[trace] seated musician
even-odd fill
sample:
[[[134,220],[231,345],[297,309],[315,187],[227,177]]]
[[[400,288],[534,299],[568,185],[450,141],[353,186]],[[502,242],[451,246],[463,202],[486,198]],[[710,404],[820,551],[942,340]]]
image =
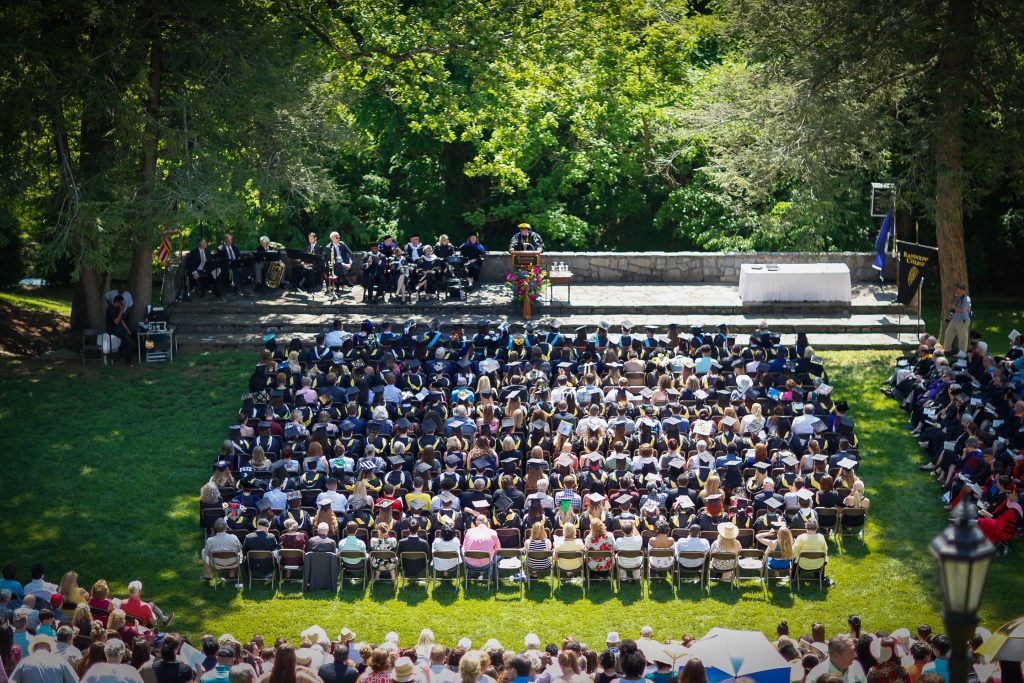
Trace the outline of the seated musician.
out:
[[[543,252],[544,248],[544,244],[542,239],[538,233],[534,232],[529,223],[522,223],[518,225],[518,232],[514,234],[510,242],[509,249],[510,252],[519,251],[532,251]]]
[[[188,300],[192,289],[198,289],[201,296],[205,296],[206,292],[212,290],[216,296],[220,295],[219,287],[208,268],[207,263],[213,256],[208,248],[208,241],[202,238],[198,242],[196,248],[188,252],[185,261],[185,268],[188,275],[187,278],[188,286],[182,298]]]
[[[483,265],[483,261],[486,254],[486,249],[479,241],[479,236],[475,231],[468,234],[466,241],[459,248],[459,254],[466,259],[466,268],[471,279],[470,288],[475,288],[479,283],[480,273]]]
[[[370,245],[370,250],[363,258],[362,282],[364,289],[363,302],[373,304],[383,297],[387,281],[387,274],[385,270],[385,263],[387,259],[380,250],[380,244],[374,243]]]
[[[233,244],[233,236],[229,233],[224,233],[222,244],[218,248],[219,256],[223,257],[227,262],[227,266],[220,270],[220,282],[225,286],[230,285],[234,294],[244,296],[244,291],[242,291],[242,269],[240,263],[240,254],[237,248]]]
[[[436,296],[439,291],[443,288],[446,269],[446,263],[435,255],[433,248],[428,245],[423,248],[424,255],[416,264],[420,279],[416,287],[425,293],[428,298],[432,295]]]
[[[255,250],[257,259],[254,264],[254,280],[257,289],[263,289],[265,286],[264,272],[269,261],[268,254],[274,253],[270,246],[270,241],[269,237],[264,235],[259,238],[257,249]]]
[[[350,249],[341,239],[339,232],[330,232],[330,243],[326,246],[325,258],[329,271],[333,267],[333,283],[328,282],[328,289],[333,287],[335,293],[340,292],[348,282],[348,273],[352,264],[352,253]]]
[[[296,261],[290,279],[294,291],[302,290],[311,293],[318,291],[323,275],[323,269],[321,264],[302,261]],[[304,250],[307,254],[321,256],[323,251],[323,246],[319,243],[317,234],[311,231],[307,236],[308,243]]]

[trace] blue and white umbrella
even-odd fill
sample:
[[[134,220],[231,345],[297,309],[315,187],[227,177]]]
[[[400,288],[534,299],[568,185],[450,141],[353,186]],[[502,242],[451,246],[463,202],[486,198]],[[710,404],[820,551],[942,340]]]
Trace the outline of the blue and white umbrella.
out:
[[[790,683],[791,665],[784,659],[761,632],[725,629],[716,627],[689,648],[689,655],[700,659],[705,667],[708,683],[731,683],[739,679],[756,683]]]

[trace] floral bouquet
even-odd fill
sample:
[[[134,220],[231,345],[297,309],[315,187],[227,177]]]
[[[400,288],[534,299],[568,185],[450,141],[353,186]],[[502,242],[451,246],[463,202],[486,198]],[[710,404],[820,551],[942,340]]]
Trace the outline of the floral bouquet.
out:
[[[550,284],[548,272],[543,270],[538,266],[520,268],[507,275],[506,280],[513,290],[515,301],[521,301],[528,297],[532,301],[536,301],[540,295]]]

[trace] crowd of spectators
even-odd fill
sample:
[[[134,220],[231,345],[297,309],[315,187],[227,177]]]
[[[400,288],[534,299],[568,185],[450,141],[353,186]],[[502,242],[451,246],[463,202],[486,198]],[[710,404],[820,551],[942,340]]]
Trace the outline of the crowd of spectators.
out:
[[[643,627],[637,639],[622,638],[617,632],[609,632],[603,643],[585,643],[569,634],[559,643],[544,644],[535,633],[527,633],[521,645],[503,644],[493,637],[476,645],[468,636],[451,645],[437,642],[432,630],[424,627],[415,642],[401,643],[398,633],[388,632],[379,643],[360,639],[350,628],[343,628],[333,640],[321,626],[306,627],[294,645],[282,636],[268,642],[261,633],[245,641],[230,634],[202,636],[194,645],[186,636],[168,631],[157,621],[133,630],[113,622],[114,614],[95,607],[92,617],[87,602],[71,616],[51,616],[28,628],[23,619],[0,617],[0,683],[144,683],[493,683],[624,683],[635,681],[658,683],[708,683],[707,671],[697,654],[701,645],[696,636],[685,632],[677,639],[658,639],[650,626]],[[933,634],[929,625],[891,631],[863,632],[859,616],[848,617],[849,631],[828,636],[822,623],[812,624],[808,635],[791,634],[786,620],[779,624],[771,644],[778,653],[776,668],[788,668],[791,683],[949,683],[950,640],[945,634]],[[988,663],[976,656],[974,674],[978,683],[1021,683],[1020,662]],[[979,627],[970,643],[976,650],[990,634]]]
[[[943,502],[951,509],[965,499],[977,509],[979,528],[1006,554],[1010,541],[1018,535],[1022,516],[1021,482],[1024,466],[1021,450],[1024,446],[1024,347],[1020,335],[1013,335],[1006,355],[991,354],[989,344],[975,332],[964,350],[948,354],[932,335],[923,334],[915,354],[899,361],[883,391],[897,401],[909,416],[908,428],[917,439],[928,461],[920,468],[927,471],[942,489]]]
[[[350,334],[337,322],[309,346],[294,338],[283,349],[270,334],[200,496],[200,523],[209,535],[203,553],[206,580],[220,568],[233,575],[245,551],[340,553],[342,568],[357,569],[367,560],[375,577],[394,575],[399,553],[426,552],[437,570],[491,571],[500,548],[519,548],[528,555],[523,574],[547,571],[615,573],[620,581],[639,578],[645,554],[657,549],[651,568],[658,571],[703,560],[678,553],[704,552],[708,569],[730,579],[743,549],[763,548],[774,572],[786,574],[796,561],[804,570],[821,570],[827,560],[825,536],[841,524],[860,529],[869,503],[858,475],[861,456],[847,402],[835,399],[824,366],[801,334],[795,346],[783,346],[765,323],[739,339],[721,324],[711,333],[695,327],[686,335],[673,326],[663,339],[651,327],[636,335],[626,321],[614,335],[607,324],[563,334],[559,324],[493,327],[484,319],[474,333],[432,325],[363,324]],[[284,567],[302,566],[301,553],[289,552]],[[258,572],[269,571],[274,560],[267,557]]]

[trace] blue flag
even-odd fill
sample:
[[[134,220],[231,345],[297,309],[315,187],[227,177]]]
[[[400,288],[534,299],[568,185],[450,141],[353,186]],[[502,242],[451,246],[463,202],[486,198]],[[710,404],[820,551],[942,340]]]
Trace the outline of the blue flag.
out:
[[[875,256],[873,266],[878,272],[881,280],[884,272],[886,245],[890,237],[894,235],[894,222],[891,208],[886,214],[875,242]]]

